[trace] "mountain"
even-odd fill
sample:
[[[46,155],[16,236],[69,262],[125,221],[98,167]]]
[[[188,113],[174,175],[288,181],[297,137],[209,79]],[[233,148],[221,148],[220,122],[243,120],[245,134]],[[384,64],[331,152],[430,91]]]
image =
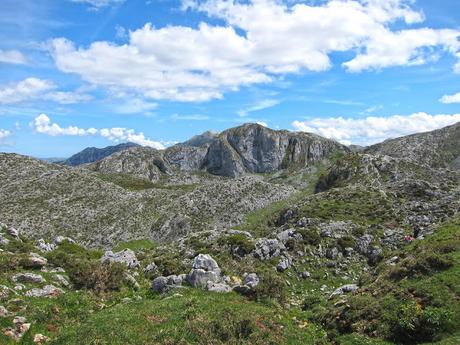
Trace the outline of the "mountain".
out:
[[[98,161],[74,167],[54,164],[15,154],[0,153],[0,316],[2,324],[0,343],[79,344],[97,341],[102,344],[312,344],[335,345],[364,344],[383,345],[459,344],[460,334],[460,171],[453,169],[458,156],[457,126],[396,139],[361,150],[349,149],[333,141],[311,134],[272,130],[249,123],[217,134],[208,133],[164,150],[136,146],[112,154]]]
[[[238,177],[255,173],[272,173],[286,169],[292,169],[297,170],[307,168],[322,160],[334,152],[349,152],[348,148],[334,141],[312,134],[272,130],[257,124],[247,124],[229,129],[219,134],[207,132],[184,143],[175,145],[163,151],[159,151],[148,148],[136,148],[123,151],[108,157],[97,163],[92,165],[93,170],[104,172],[120,172],[129,173],[135,171],[136,176],[146,178],[152,181],[158,180],[162,174],[177,172],[205,171],[217,176]]]
[[[109,146],[104,148],[100,148],[90,147],[85,149],[80,152],[73,155],[69,159],[64,160],[63,164],[71,166],[75,166],[88,163],[94,162],[104,158],[116,152],[122,151],[132,147],[136,147],[140,145],[132,143],[124,143],[113,146]]]
[[[387,140],[382,143],[371,146],[364,151],[371,154],[382,154],[394,157],[405,158],[416,162],[425,164],[429,166],[436,167],[450,168],[460,170],[460,165],[460,122],[444,128],[429,132],[415,134],[395,139]]]

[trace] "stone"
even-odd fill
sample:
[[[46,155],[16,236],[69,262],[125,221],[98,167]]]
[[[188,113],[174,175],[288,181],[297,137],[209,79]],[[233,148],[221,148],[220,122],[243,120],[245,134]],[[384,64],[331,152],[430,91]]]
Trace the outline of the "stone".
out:
[[[107,250],[101,259],[101,262],[112,262],[121,263],[125,264],[128,268],[135,268],[139,266],[140,264],[136,257],[135,252],[130,249],[125,249],[121,251],[116,253]]]
[[[69,281],[62,275],[60,274],[55,274],[53,278],[54,278],[54,280],[62,286],[68,288],[70,285]]]
[[[267,260],[273,257],[278,257],[285,248],[281,242],[276,239],[270,239],[262,238],[257,241],[255,245],[255,249],[253,252],[253,256],[258,259],[264,261],[262,260]]]
[[[53,244],[45,242],[45,240],[43,239],[39,239],[37,242],[36,247],[40,250],[44,252],[49,252],[55,249],[56,246]]]
[[[204,254],[200,254],[194,258],[192,269],[202,269],[206,271],[216,272],[214,273],[220,274],[220,269],[217,263],[210,255]]]
[[[12,280],[15,282],[30,283],[41,283],[45,282],[45,280],[42,276],[38,274],[28,273],[18,273],[12,277]]]
[[[157,271],[158,267],[155,263],[151,263],[144,268],[144,273],[147,275],[151,276]]]
[[[244,279],[244,285],[248,286],[249,288],[253,289],[259,284],[260,280],[257,274],[255,273],[251,273],[247,275],[246,276]]]
[[[304,271],[301,273],[301,277],[304,279],[307,279],[311,277],[311,276],[310,272],[306,271]]]
[[[0,317],[7,317],[9,314],[8,310],[3,306],[0,306]]]
[[[31,325],[30,323],[26,323],[26,318],[17,316],[13,320],[14,328],[10,327],[6,328],[3,330],[3,334],[11,338],[16,341],[20,340],[29,329],[30,329]]]
[[[207,283],[210,282],[218,282],[220,279],[220,274],[216,272],[212,271],[206,271],[202,269],[193,269],[187,276],[187,281],[194,287],[202,287],[202,288],[206,287]]]
[[[7,229],[7,233],[11,236],[17,238],[19,237],[19,231],[13,227],[8,227]]]
[[[222,293],[228,293],[232,291],[232,288],[228,285],[224,283],[217,283],[210,281],[208,281],[206,285],[206,290],[213,292]]]
[[[346,247],[345,249],[344,247],[344,256],[347,257],[351,257],[353,254],[354,253],[354,249],[350,247]]]
[[[278,272],[283,272],[290,268],[292,264],[292,260],[289,258],[282,258],[278,264],[276,268]]]
[[[30,253],[28,257],[23,266],[29,268],[40,268],[44,267],[47,263],[47,259],[43,257],[38,254],[34,253]]]
[[[342,295],[346,293],[354,293],[360,288],[355,284],[346,284],[336,289],[330,296],[330,298],[337,296]]]
[[[369,247],[367,255],[370,264],[373,265],[377,264],[382,258],[383,256],[383,252],[381,248],[377,247]]]
[[[25,296],[30,297],[44,297],[49,298],[56,297],[64,293],[63,289],[58,288],[53,285],[47,285],[42,288],[35,288],[30,290],[25,293]]]
[[[337,259],[339,255],[339,250],[335,247],[331,247],[333,248],[327,248],[326,253],[326,258],[333,260],[335,260]]]
[[[181,287],[186,275],[182,274],[180,275],[171,275],[166,277],[162,276],[155,278],[152,283],[152,291],[160,293],[164,293],[172,289],[178,288]]]
[[[54,245],[58,246],[62,244],[65,241],[67,241],[74,244],[75,242],[72,238],[63,236],[57,236],[54,241],[53,240]]]
[[[366,255],[368,251],[370,245],[374,239],[374,237],[373,236],[369,234],[365,234],[357,239],[356,241],[355,248],[358,252],[364,255]]]
[[[33,342],[36,344],[42,344],[50,341],[52,339],[42,334],[38,333],[34,335]]]

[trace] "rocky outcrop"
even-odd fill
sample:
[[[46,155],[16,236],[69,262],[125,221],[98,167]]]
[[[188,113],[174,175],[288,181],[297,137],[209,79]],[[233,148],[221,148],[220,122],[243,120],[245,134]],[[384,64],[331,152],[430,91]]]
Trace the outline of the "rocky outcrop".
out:
[[[459,169],[460,155],[460,122],[450,126],[430,132],[415,134],[399,138],[384,141],[384,142],[371,146],[365,150],[366,153],[375,154],[381,154],[410,160],[419,164],[424,164],[436,168],[445,167],[443,168]]]
[[[208,284],[208,282],[214,283],[218,283],[220,280],[221,271],[217,263],[210,255],[204,254],[200,254],[194,258],[192,269],[187,276],[187,281],[194,287],[200,287],[205,288]]]
[[[140,145],[132,143],[123,143],[118,145],[105,147],[106,148],[99,148],[91,147],[87,148],[80,152],[75,154],[69,158],[64,161],[63,164],[73,166],[89,163],[95,162],[109,156],[114,153],[128,149],[132,147],[136,147]]]
[[[125,265],[129,268],[135,268],[139,266],[140,264],[134,252],[130,249],[125,249],[123,250],[115,253],[111,251],[106,251],[101,259],[102,263],[106,262],[117,263],[121,263]]]

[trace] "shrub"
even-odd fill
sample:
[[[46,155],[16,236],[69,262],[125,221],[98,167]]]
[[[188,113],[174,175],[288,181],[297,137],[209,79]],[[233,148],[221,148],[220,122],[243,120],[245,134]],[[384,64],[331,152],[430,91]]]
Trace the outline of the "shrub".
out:
[[[338,244],[342,251],[344,251],[346,247],[347,248],[351,247],[352,249],[355,245],[355,241],[353,237],[349,236],[344,236],[346,237],[343,237],[338,240]]]
[[[253,241],[246,236],[242,234],[234,234],[232,235],[220,237],[218,243],[221,245],[227,245],[231,246],[232,249],[237,248],[239,248],[246,255],[252,252],[255,248]]]
[[[256,300],[259,301],[266,299],[276,300],[281,303],[285,301],[287,296],[285,282],[283,278],[275,273],[271,272],[267,272],[259,275],[260,279],[260,283],[258,285],[255,289],[251,297]]]
[[[320,244],[321,242],[321,237],[318,233],[317,231],[310,229],[299,229],[298,232],[299,233],[301,234],[304,242],[305,243],[309,245],[316,246]]]

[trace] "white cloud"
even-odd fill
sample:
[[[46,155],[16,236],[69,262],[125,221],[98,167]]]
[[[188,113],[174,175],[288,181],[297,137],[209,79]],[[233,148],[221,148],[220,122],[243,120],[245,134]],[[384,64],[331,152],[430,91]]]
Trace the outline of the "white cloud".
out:
[[[32,128],[38,133],[54,136],[61,136],[65,135],[70,136],[93,136],[98,135],[114,142],[124,142],[126,141],[136,143],[143,146],[149,146],[158,149],[163,149],[164,147],[163,143],[151,140],[145,137],[142,132],[137,133],[132,129],[118,127],[114,128],[107,128],[97,129],[92,127],[87,129],[80,128],[75,126],[62,127],[56,123],[53,123],[49,117],[45,114],[41,114],[35,118],[31,124]]]
[[[48,100],[63,104],[70,104],[83,102],[93,99],[90,95],[85,94],[78,91],[74,92],[54,91],[57,87],[53,81],[30,77],[21,81],[0,87],[0,104],[10,104],[38,100]]]
[[[3,129],[0,129],[0,145],[1,145],[5,143],[5,139],[11,136],[11,132],[7,130]]]
[[[19,64],[24,64],[28,63],[26,58],[20,51],[16,50],[1,50],[0,48],[0,63]]]
[[[361,119],[345,118],[341,117],[333,118],[319,118],[302,121],[293,121],[292,126],[299,131],[315,133],[328,138],[334,139],[344,144],[356,144],[367,145],[380,142],[386,139],[407,135],[414,133],[429,131],[448,126],[460,121],[460,114],[446,114],[432,115],[422,112],[406,116],[396,115],[388,117],[369,117]]]
[[[45,92],[55,88],[55,84],[49,81],[31,77],[23,80],[17,83],[11,84],[0,88],[0,104],[7,104],[20,102],[32,99],[40,96]]]
[[[243,117],[248,115],[250,113],[255,112],[273,107],[279,104],[280,102],[279,100],[273,99],[266,99],[260,101],[253,105],[244,109],[238,111],[238,115]]]
[[[117,113],[124,114],[146,113],[150,113],[150,112],[158,107],[158,103],[146,102],[146,101],[139,98],[132,98],[121,104],[115,106],[115,110]]]
[[[445,104],[460,103],[460,93],[456,93],[458,94],[449,95],[445,95],[440,99],[440,103],[441,102]]]
[[[324,71],[331,67],[330,54],[336,52],[356,52],[356,56],[342,65],[351,73],[394,66],[406,66],[423,64],[434,60],[443,54],[452,54],[460,60],[459,30],[422,28],[408,29],[408,25],[423,22],[424,14],[411,8],[412,0],[336,0],[322,1],[320,5],[295,2],[289,5],[278,0],[251,0],[247,1],[221,0],[184,0],[184,9],[204,12],[208,17],[217,18],[223,21],[222,25],[201,23],[198,27],[172,26],[156,28],[150,24],[129,33],[128,43],[122,45],[104,41],[94,42],[88,47],[78,47],[72,42],[63,38],[51,40],[48,48],[60,71],[79,74],[85,81],[97,85],[134,91],[148,98],[184,101],[204,101],[223,97],[224,92],[236,90],[241,86],[275,81],[285,74],[306,71]],[[397,20],[399,30],[395,31],[390,28]],[[460,61],[455,68],[460,71]]]
[[[73,2],[77,3],[81,3],[89,5],[91,9],[97,10],[105,7],[115,5],[119,5],[125,2],[125,0],[70,0]]]

